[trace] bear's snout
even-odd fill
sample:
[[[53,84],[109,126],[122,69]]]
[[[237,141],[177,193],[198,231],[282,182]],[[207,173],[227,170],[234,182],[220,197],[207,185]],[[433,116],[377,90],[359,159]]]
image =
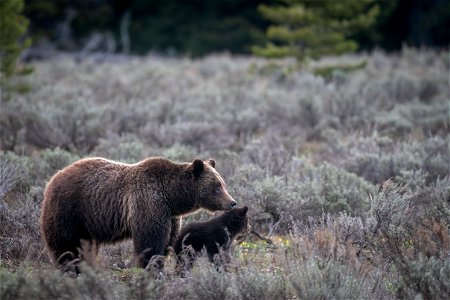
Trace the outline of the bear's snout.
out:
[[[235,200],[234,201],[233,199],[230,203],[230,209],[231,209],[238,204],[237,203]]]

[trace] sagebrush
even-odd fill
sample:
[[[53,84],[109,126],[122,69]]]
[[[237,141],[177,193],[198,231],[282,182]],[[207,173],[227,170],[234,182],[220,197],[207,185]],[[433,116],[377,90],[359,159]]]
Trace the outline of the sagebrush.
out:
[[[35,62],[35,72],[26,81],[33,87],[30,94],[15,94],[6,102],[1,102],[0,119],[0,282],[0,299],[34,298],[167,299],[288,299],[297,298],[344,299],[403,298],[444,299],[448,295],[450,271],[450,155],[448,70],[450,63],[447,53],[430,50],[405,49],[392,56],[381,52],[341,57],[327,57],[311,64],[311,69],[330,62],[346,64],[353,61],[368,61],[361,70],[348,73],[336,72],[325,78],[315,75],[312,70],[289,68],[296,63],[288,59],[272,62],[258,58],[217,55],[198,60],[152,56],[100,63],[87,59],[78,64],[69,54],[50,61]],[[216,159],[219,172],[225,177],[231,195],[242,205],[248,205],[251,226],[265,241],[252,234],[233,250],[233,259],[224,271],[218,271],[204,259],[198,260],[189,276],[180,279],[174,272],[174,258],[168,257],[164,273],[156,279],[133,265],[130,241],[103,248],[94,267],[85,265],[81,277],[75,280],[59,273],[51,265],[41,239],[38,224],[42,194],[46,183],[55,172],[81,157],[98,156],[130,163],[158,154],[177,161],[192,161],[195,157]],[[209,218],[207,213],[185,217],[184,222]]]

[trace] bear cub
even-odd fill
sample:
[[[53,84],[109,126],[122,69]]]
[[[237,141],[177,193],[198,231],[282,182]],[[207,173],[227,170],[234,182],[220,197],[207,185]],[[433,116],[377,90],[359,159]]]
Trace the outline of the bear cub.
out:
[[[177,257],[177,273],[183,275],[192,268],[195,258],[200,255],[205,251],[210,261],[216,264],[217,267],[224,263],[229,262],[229,255],[231,244],[238,236],[246,233],[249,229],[248,219],[247,215],[248,207],[245,206],[241,208],[235,208],[207,221],[197,222],[192,222],[182,227],[175,241],[174,247],[174,251]]]

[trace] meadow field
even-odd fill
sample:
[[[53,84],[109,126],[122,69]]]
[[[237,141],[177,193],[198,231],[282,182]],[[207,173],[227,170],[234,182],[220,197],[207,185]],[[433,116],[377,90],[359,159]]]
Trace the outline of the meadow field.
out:
[[[259,58],[222,55],[213,55],[197,60],[150,55],[143,57],[88,57],[81,59],[63,54],[51,60],[33,62],[34,73],[16,82],[25,87],[23,93],[3,91],[0,115],[0,299],[369,299],[448,299],[450,288],[450,125],[449,52],[406,48],[394,55],[382,52],[325,58],[300,68],[292,60],[271,61]],[[134,266],[130,241],[103,247],[96,261],[82,265],[83,273],[77,278],[61,274],[50,262],[39,232],[38,222],[45,184],[56,171],[80,158],[98,156],[129,163],[160,155],[176,161],[214,158],[231,194],[241,206],[248,205],[251,226],[268,242],[251,233],[233,249],[234,258],[224,271],[219,272],[205,260],[199,260],[189,277],[181,278],[174,273],[174,257],[167,258],[164,274],[156,278]],[[321,77],[313,69],[331,64],[352,64],[365,61],[363,68],[350,72],[334,70]],[[184,218],[184,222],[210,218],[207,213],[201,212]]]

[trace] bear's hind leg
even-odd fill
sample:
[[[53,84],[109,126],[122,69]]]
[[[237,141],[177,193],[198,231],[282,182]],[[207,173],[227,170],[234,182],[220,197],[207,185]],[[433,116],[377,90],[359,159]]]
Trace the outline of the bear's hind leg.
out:
[[[54,262],[58,267],[58,268],[64,272],[69,272],[73,271],[79,274],[80,272],[78,265],[82,259],[88,259],[92,256],[85,255],[90,252],[95,256],[97,252],[96,243],[92,242],[87,230],[84,226],[73,226],[73,228],[65,230],[60,230],[55,234],[51,231],[47,231],[47,245],[53,257]]]
[[[78,265],[80,261],[80,252],[81,244],[77,245],[74,244],[69,247],[67,244],[54,251],[53,250],[52,255],[55,263],[61,271],[65,273],[70,272],[68,273],[74,272],[78,275],[80,272]]]

